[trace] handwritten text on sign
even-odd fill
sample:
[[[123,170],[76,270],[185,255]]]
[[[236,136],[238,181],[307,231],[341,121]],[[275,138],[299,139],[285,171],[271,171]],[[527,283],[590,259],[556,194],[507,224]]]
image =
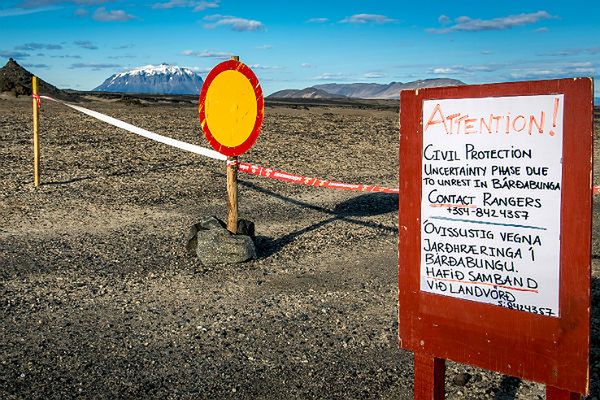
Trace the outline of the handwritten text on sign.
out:
[[[421,221],[421,274],[420,287],[422,291],[497,305],[508,308],[555,317],[559,316],[559,276],[561,187],[562,181],[563,95],[540,95],[511,97],[429,100],[423,102],[423,135]]]

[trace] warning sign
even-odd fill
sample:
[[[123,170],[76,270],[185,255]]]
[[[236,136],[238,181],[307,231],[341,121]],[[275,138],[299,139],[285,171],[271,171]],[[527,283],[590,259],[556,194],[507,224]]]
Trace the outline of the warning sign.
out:
[[[517,310],[555,317],[559,314],[560,238],[563,129],[563,95],[525,96],[427,100],[423,102],[423,134],[421,220],[421,290],[428,292],[496,305]]]

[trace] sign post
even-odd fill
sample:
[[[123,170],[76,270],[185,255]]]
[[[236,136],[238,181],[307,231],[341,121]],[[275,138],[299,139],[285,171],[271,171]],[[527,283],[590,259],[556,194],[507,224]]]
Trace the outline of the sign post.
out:
[[[231,233],[235,234],[237,233],[238,219],[238,184],[237,180],[238,172],[238,156],[229,156],[227,164],[227,188],[228,198],[227,203],[228,209],[227,228]],[[231,56],[231,60],[239,62],[239,56]]]
[[[444,399],[444,372],[446,358],[546,384],[548,399],[573,399],[589,391],[590,272],[592,172],[592,80],[577,79],[424,89],[401,92],[400,190],[403,195],[400,205],[399,268],[399,337],[401,347],[415,352],[415,399]]]
[[[33,75],[32,80],[32,94],[33,116],[33,164],[34,186],[37,187],[40,185],[40,170],[39,166],[40,162],[39,129],[39,103],[38,86],[37,77]]]
[[[255,75],[248,66],[240,62],[238,56],[232,56],[230,60],[220,63],[210,71],[205,81],[200,95],[199,108],[199,116],[201,125],[206,138],[215,150],[227,156],[227,178],[228,208],[227,229],[232,233],[237,233],[238,217],[238,199],[237,186],[238,156],[250,149],[255,142],[260,132],[264,114],[264,100],[261,87]]]

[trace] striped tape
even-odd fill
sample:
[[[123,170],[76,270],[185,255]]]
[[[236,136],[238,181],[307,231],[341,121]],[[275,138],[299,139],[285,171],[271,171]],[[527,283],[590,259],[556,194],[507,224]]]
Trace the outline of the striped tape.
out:
[[[240,163],[236,161],[229,161],[227,166],[237,164],[239,171],[259,176],[282,181],[310,186],[341,190],[388,193],[399,193],[399,188],[390,188],[374,185],[353,184],[319,179],[317,178],[292,174],[287,172],[263,167],[248,163]],[[48,96],[33,96],[39,101],[40,98],[45,99],[59,103],[99,120],[130,132],[167,145],[214,159],[224,161],[228,160],[226,156],[211,149],[181,141],[164,136],[155,133],[106,115],[83,107],[60,101]],[[600,194],[600,186],[593,186],[593,194]]]
[[[282,181],[311,186],[350,191],[378,192],[385,193],[399,193],[399,189],[395,189],[372,185],[354,184],[332,181],[292,174],[287,172],[276,170],[242,162],[238,164],[239,171],[259,176],[265,177]]]

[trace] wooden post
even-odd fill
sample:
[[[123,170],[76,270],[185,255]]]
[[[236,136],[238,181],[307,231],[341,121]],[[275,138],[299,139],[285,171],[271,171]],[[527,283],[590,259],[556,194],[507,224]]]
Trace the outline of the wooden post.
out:
[[[581,394],[567,391],[551,386],[546,386],[546,400],[581,400]]]
[[[40,183],[40,171],[39,167],[40,157],[39,134],[39,105],[38,88],[37,77],[33,75],[32,82],[32,88],[33,120],[33,155],[34,163],[33,167],[34,181],[34,186],[38,187]]]
[[[414,393],[413,398],[416,400],[443,400],[445,397],[445,360],[421,353],[415,352],[414,357]]]
[[[238,161],[238,156],[233,157],[228,157],[227,174],[227,188],[228,198],[227,202],[228,210],[227,228],[232,234],[237,234],[238,216],[238,187],[237,183]]]
[[[237,183],[238,161],[237,155],[232,157],[228,157],[227,170],[227,184],[228,202],[227,200],[228,210],[227,228],[232,234],[237,234],[238,218],[238,187]],[[239,56],[232,56],[231,60],[239,61]]]

